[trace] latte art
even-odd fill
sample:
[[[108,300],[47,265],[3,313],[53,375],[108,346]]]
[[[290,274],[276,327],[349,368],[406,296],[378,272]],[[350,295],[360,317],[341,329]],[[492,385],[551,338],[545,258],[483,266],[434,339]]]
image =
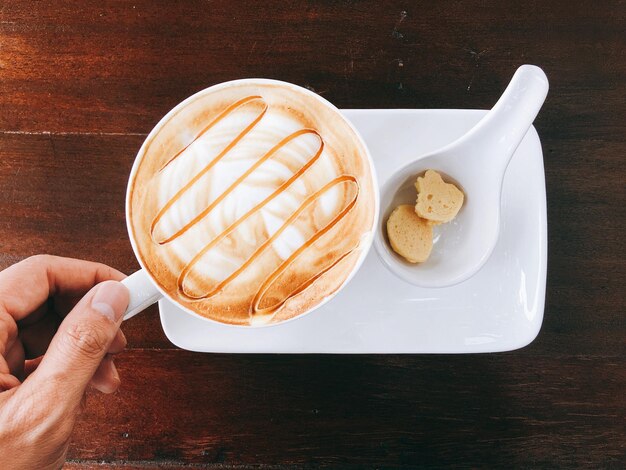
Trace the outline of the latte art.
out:
[[[180,303],[200,314],[226,323],[241,324],[264,323],[284,320],[309,310],[341,287],[357,261],[364,242],[369,242],[375,201],[371,175],[365,151],[352,130],[336,112],[305,92],[272,84],[236,85],[199,96],[163,123],[155,136],[144,144],[142,158],[131,184],[130,210],[133,233],[143,263],[157,283]]]

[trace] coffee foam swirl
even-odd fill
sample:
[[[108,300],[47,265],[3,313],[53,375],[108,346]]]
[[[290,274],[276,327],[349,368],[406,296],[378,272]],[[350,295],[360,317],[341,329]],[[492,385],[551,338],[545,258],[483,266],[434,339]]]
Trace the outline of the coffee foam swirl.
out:
[[[308,310],[338,289],[347,277],[358,258],[362,237],[371,230],[374,202],[372,182],[364,150],[347,123],[312,97],[277,85],[266,86],[256,85],[230,88],[201,96],[165,122],[153,138],[144,145],[144,153],[131,185],[132,191],[130,217],[135,241],[144,265],[156,281],[179,302],[202,315],[224,322],[239,324],[280,321]]]

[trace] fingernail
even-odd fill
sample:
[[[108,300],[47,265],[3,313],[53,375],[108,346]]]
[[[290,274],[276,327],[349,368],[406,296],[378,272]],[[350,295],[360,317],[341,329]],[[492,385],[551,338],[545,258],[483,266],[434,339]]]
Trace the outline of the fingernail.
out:
[[[128,289],[120,283],[115,281],[105,281],[97,286],[91,302],[91,307],[114,322],[117,322],[122,316],[128,304],[129,298]]]
[[[118,332],[118,334],[120,337],[122,341],[124,349],[126,347],[128,343],[127,344],[127,339],[124,333],[120,329]]]
[[[118,382],[121,382],[118,371],[112,359],[111,360],[111,371],[115,380]]]

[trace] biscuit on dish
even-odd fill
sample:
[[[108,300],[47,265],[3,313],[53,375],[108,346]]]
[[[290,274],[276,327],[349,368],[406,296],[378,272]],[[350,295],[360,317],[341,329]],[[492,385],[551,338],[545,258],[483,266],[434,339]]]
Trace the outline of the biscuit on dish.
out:
[[[406,204],[395,208],[387,221],[387,232],[390,244],[393,250],[408,261],[412,263],[418,263],[426,261],[431,253],[433,242],[433,236],[432,227],[428,222],[421,218],[415,213],[414,206]]]
[[[423,176],[418,177],[415,184],[418,194],[415,210],[416,214],[434,224],[439,224],[451,221],[458,213],[464,202],[464,194],[454,184],[444,182],[440,174],[433,170],[427,170]]]

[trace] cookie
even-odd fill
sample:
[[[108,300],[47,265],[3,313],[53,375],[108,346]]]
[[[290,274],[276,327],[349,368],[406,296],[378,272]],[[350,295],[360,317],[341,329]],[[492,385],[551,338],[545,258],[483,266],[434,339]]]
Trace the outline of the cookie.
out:
[[[457,215],[463,204],[464,200],[464,194],[453,184],[444,182],[440,174],[433,170],[427,170],[424,176],[418,177],[415,186],[418,192],[418,196],[415,208],[416,214],[434,224],[439,224],[449,222]]]
[[[387,232],[390,244],[393,250],[408,261],[412,263],[417,263],[426,261],[431,253],[433,242],[433,234],[432,227],[428,222],[421,218],[416,214],[413,206],[408,204],[398,206],[391,214],[387,222]]]

